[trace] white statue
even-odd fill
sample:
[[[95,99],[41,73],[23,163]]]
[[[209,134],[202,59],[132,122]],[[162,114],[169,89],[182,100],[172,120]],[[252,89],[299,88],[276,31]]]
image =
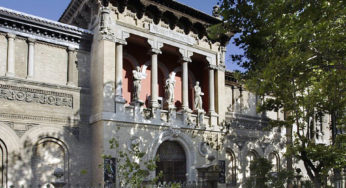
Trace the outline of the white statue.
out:
[[[147,66],[145,65],[143,65],[142,71],[141,69],[138,65],[136,68],[137,69],[132,71],[133,75],[133,87],[132,100],[135,101],[139,101],[141,89],[141,80],[145,79],[147,75],[146,76],[146,72]]]
[[[165,87],[165,95],[166,103],[168,106],[170,108],[174,106],[174,93],[175,81],[176,83],[175,78],[175,74],[177,73],[173,72],[168,76],[170,77],[166,80]]]
[[[195,86],[194,87],[195,94],[194,99],[194,104],[195,110],[199,111],[203,111],[202,102],[202,96],[205,94],[201,91],[201,87],[199,86],[199,82],[197,81]]]

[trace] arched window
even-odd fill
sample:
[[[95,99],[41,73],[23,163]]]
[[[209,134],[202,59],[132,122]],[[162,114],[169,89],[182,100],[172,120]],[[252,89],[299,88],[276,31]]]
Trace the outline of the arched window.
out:
[[[279,172],[280,170],[280,160],[279,155],[275,152],[271,152],[269,155],[269,162],[270,160],[273,166],[272,169],[273,172]]]
[[[228,173],[227,177],[228,181],[231,185],[236,185],[236,160],[234,152],[231,150],[227,150],[227,153],[226,158],[228,162],[229,160],[228,167]]]
[[[7,182],[7,153],[7,148],[4,142],[0,139],[0,187],[5,187]]]
[[[250,170],[250,166],[252,161],[256,159],[258,157],[258,153],[256,151],[252,150],[246,155],[246,158],[247,162],[245,176],[248,177],[250,177],[252,174]]]
[[[159,155],[159,161],[155,164],[157,164],[156,174],[159,174],[161,171],[163,175],[160,179],[161,182],[186,182],[186,158],[184,150],[180,144],[176,142],[172,141],[164,141],[160,146],[157,152],[158,157]]]

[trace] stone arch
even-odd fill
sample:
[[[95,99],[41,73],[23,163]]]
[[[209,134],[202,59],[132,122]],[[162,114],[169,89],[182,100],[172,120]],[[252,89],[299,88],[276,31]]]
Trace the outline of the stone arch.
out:
[[[195,168],[196,160],[196,154],[194,146],[191,139],[187,135],[176,129],[169,129],[160,133],[153,141],[149,149],[148,154],[148,160],[153,159],[155,157],[159,147],[163,142],[168,141],[174,141],[180,144],[184,150],[185,151],[186,159],[186,166],[187,178],[186,176],[187,181],[196,181],[196,166]],[[155,172],[152,172],[152,178],[155,177]]]
[[[8,152],[7,147],[3,140],[0,139],[0,187],[7,187],[7,177],[8,159]]]
[[[68,148],[66,144],[62,141],[56,138],[52,137],[45,137],[38,140],[34,145],[32,149],[31,163],[32,177],[31,184],[35,186],[40,186],[44,184],[50,183],[56,179],[52,176],[55,169],[59,168],[63,169],[64,173],[63,179],[65,183],[69,183],[70,162],[69,157],[70,157]]]
[[[159,69],[163,74],[164,78],[168,78],[169,73],[170,73],[168,69],[164,64],[165,63],[163,63],[159,61],[158,63],[158,67]],[[151,61],[148,61],[144,64],[147,66],[151,66]]]
[[[15,151],[19,151],[20,149],[20,142],[17,141],[20,140],[17,134],[8,126],[6,124],[0,123],[0,138],[4,143],[7,147],[8,152],[10,153]]]
[[[188,76],[189,80],[190,81],[192,85],[196,82],[196,79],[194,74],[189,68],[188,72]],[[179,66],[175,68],[174,71],[175,73],[179,72],[183,71],[182,70],[181,66]]]
[[[246,155],[246,159],[245,172],[245,176],[246,178],[251,176],[252,174],[251,170],[250,169],[251,162],[257,158],[260,157],[260,156],[256,150],[252,149],[248,151]]]
[[[77,145],[77,141],[75,137],[71,136],[63,127],[50,125],[51,126],[38,126],[30,129],[20,138],[21,142],[24,147],[22,151],[22,155],[27,155],[31,156],[31,160],[27,162],[31,163],[33,158],[35,154],[35,149],[40,143],[49,141],[56,144],[61,147],[64,154],[64,165],[66,161],[66,168],[64,177],[66,182],[69,183],[70,181],[70,170],[71,146]],[[31,167],[31,171],[33,170]],[[33,172],[30,173],[33,174]],[[32,168],[32,163],[31,165]]]
[[[138,66],[140,66],[140,64],[135,57],[126,52],[124,52],[123,58],[128,60],[132,66],[133,70],[134,69]]]
[[[273,151],[270,154],[269,152],[268,158],[269,162],[270,160],[273,166],[272,171],[275,172],[279,172],[280,170],[280,157],[278,153],[279,152]]]
[[[36,143],[43,138],[55,138],[59,140],[64,143],[68,150],[68,151],[72,151],[71,150],[70,146],[75,145],[77,145],[77,141],[75,137],[69,136],[69,134],[63,127],[55,126],[49,125],[51,126],[40,126],[29,129],[20,139],[20,143],[24,145],[25,145],[26,142],[35,143]]]
[[[228,183],[232,185],[236,185],[237,181],[237,172],[236,167],[237,169],[237,164],[236,156],[233,150],[229,148],[226,148],[226,158],[228,162],[227,178],[226,178]]]
[[[193,87],[194,89],[194,85],[196,82],[196,78],[193,72],[189,69],[188,72],[188,98],[189,108],[192,109],[194,108],[194,92]],[[180,66],[178,66],[171,72],[180,73],[181,78],[180,78],[181,83],[180,83],[182,88],[182,67]],[[182,89],[178,89],[180,90],[176,90],[174,91],[180,93],[175,95],[176,96],[180,96],[181,94],[181,101],[179,102],[182,102]],[[179,107],[179,105],[176,106]],[[177,80],[177,75],[176,78]],[[176,100],[178,100],[177,98]]]
[[[159,68],[158,74],[158,78],[159,88],[158,86],[159,94],[159,99],[161,104],[163,103],[164,91],[164,87],[166,78],[168,78],[169,72],[168,68],[163,63],[159,61],[158,64],[158,70]],[[144,64],[149,67],[151,66],[151,61],[148,61]]]

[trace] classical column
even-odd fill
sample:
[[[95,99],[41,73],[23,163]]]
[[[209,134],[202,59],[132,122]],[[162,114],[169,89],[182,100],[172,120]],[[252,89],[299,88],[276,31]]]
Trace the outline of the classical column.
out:
[[[12,34],[13,33],[8,33],[7,35],[8,39],[8,43],[7,60],[7,69],[6,76],[15,76],[15,44],[14,42],[16,35]]]
[[[182,88],[183,95],[182,100],[182,107],[184,110],[188,110],[189,109],[188,98],[188,62],[183,60],[182,63],[182,81],[183,79]]]
[[[155,108],[159,107],[158,100],[158,54],[160,54],[162,53],[160,49],[163,45],[163,43],[152,40],[148,40],[148,42],[152,48],[150,52],[151,52],[151,93],[151,97],[150,106],[154,108]]]
[[[210,114],[214,114],[215,112],[215,98],[214,91],[215,93],[214,78],[214,71],[213,67],[209,67],[209,112]]]
[[[67,85],[75,86],[73,85],[77,84],[75,82],[74,76],[75,60],[75,48],[69,47],[68,48],[68,72]]]
[[[183,110],[189,111],[189,101],[188,96],[189,98],[188,89],[189,91],[188,84],[188,63],[192,61],[190,57],[194,54],[193,53],[187,50],[183,49],[179,49],[179,51],[182,55],[182,61],[181,59],[182,67],[182,102],[182,106]]]
[[[120,102],[124,103],[125,101],[122,91],[122,87],[123,79],[122,81],[123,75],[122,76],[123,66],[123,46],[127,44],[126,40],[130,35],[130,34],[126,32],[119,30],[121,31],[118,31],[116,39],[116,53],[115,72],[115,98],[116,102]]]
[[[34,56],[35,52],[35,44],[36,40],[31,38],[28,38],[28,46],[29,44],[28,51],[28,63],[27,78],[29,79],[33,78],[34,74],[34,60],[35,54]]]
[[[123,100],[122,89],[122,78],[123,60],[123,44],[121,43],[116,43],[116,59],[115,76],[115,89],[116,99],[119,100]]]

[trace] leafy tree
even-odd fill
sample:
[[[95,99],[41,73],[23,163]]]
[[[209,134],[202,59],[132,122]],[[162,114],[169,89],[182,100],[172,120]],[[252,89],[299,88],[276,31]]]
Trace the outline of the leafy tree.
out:
[[[220,24],[210,27],[211,38],[230,31],[238,33],[234,39],[234,43],[239,47],[244,50],[244,54],[238,54],[232,55],[233,60],[243,67],[246,71],[241,74],[247,88],[251,91],[262,97],[263,101],[258,110],[263,111],[271,110],[278,111],[283,109],[285,113],[285,120],[270,122],[274,126],[284,126],[291,129],[294,125],[297,129],[294,140],[289,148],[289,153],[303,162],[308,175],[313,182],[315,187],[320,187],[326,184],[326,178],[331,171],[346,168],[346,156],[345,149],[346,136],[342,134],[345,130],[346,100],[346,63],[345,59],[346,49],[345,23],[346,19],[346,1],[340,0],[315,0],[299,1],[281,0],[273,1],[251,0],[220,0],[219,13],[224,21]],[[330,128],[332,135],[330,144],[319,144],[315,142],[316,126],[322,126],[322,118],[327,116],[331,117]],[[270,98],[264,98],[264,96],[273,96]]]
[[[252,161],[251,162],[250,166],[251,176],[247,179],[245,183],[245,187],[250,188],[284,188],[285,183],[288,179],[292,179],[293,177],[293,173],[286,170],[282,170],[278,172],[273,172],[271,171],[273,164],[268,160],[264,158],[257,158]]]
[[[118,155],[116,160],[117,162],[117,173],[120,180],[121,187],[127,187],[138,188],[143,187],[143,183],[148,179],[150,175],[150,171],[153,171],[157,168],[156,163],[159,159],[158,156],[153,159],[146,161],[142,160],[145,155],[145,152],[141,152],[139,148],[139,144],[132,144],[132,150],[128,151],[122,151],[117,140],[114,138],[109,141],[110,145],[110,149],[116,149]],[[162,175],[162,172],[153,179],[148,182],[149,183],[155,184]],[[104,156],[109,158],[112,156]]]

